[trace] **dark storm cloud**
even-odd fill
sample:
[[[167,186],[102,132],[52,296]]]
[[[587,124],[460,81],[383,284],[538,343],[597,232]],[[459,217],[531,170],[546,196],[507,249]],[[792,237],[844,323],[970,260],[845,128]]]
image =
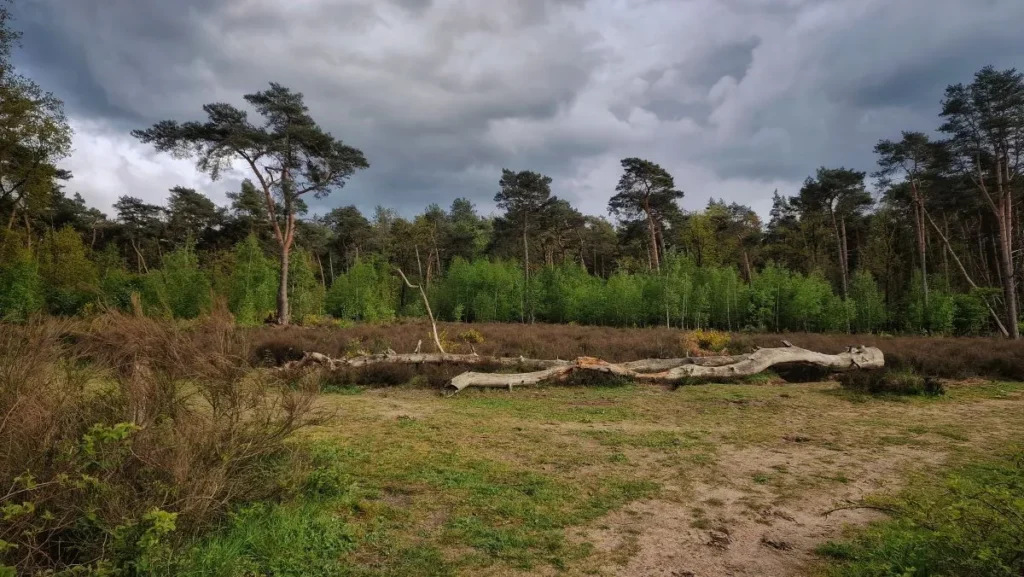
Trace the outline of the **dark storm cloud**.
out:
[[[71,164],[83,193],[108,202],[114,189],[157,200],[181,180],[219,197],[245,174],[236,173],[215,184],[130,139],[128,131],[164,118],[196,118],[207,101],[242,103],[241,96],[277,81],[304,93],[315,117],[331,132],[365,151],[372,165],[337,194],[312,206],[314,212],[353,202],[368,212],[381,203],[410,215],[432,201],[447,206],[455,196],[467,196],[489,211],[501,168],[541,170],[555,178],[555,191],[590,212],[602,212],[624,156],[646,156],[667,166],[686,189],[688,208],[701,207],[710,195],[762,207],[774,186],[789,194],[819,165],[846,165],[870,171],[874,143],[903,129],[933,129],[942,89],[988,63],[1008,67],[1024,59],[1024,43],[1016,23],[1024,21],[1024,3],[1017,0],[686,0],[526,0],[493,4],[463,0],[306,0],[284,3],[273,0],[78,0],[20,0],[17,21],[27,34],[17,63],[65,101],[79,131]]]

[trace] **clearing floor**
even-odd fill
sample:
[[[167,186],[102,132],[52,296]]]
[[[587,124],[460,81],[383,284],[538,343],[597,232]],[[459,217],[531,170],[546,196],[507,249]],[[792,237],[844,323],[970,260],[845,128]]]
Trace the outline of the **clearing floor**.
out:
[[[813,553],[815,546],[879,515],[866,509],[838,509],[870,494],[896,490],[914,474],[929,474],[954,463],[997,452],[1024,436],[1024,385],[980,382],[947,384],[947,395],[937,398],[874,398],[850,395],[833,383],[770,385],[701,385],[672,389],[643,386],[552,387],[464,392],[452,399],[415,387],[348,391],[324,396],[324,404],[338,415],[331,425],[318,430],[315,436],[340,442],[338,464],[352,484],[355,505],[341,513],[359,530],[359,545],[345,562],[375,574],[486,575],[761,576],[816,575],[822,567]]]

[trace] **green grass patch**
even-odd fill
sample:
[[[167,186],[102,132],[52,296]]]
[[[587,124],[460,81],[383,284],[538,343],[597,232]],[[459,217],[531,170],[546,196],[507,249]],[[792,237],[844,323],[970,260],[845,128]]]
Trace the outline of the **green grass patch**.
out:
[[[582,423],[619,422],[630,420],[639,420],[639,415],[631,408],[623,405],[624,392],[633,391],[635,387],[625,386],[612,389],[579,390],[581,394],[557,404],[542,398],[529,398],[524,395],[510,396],[494,391],[475,392],[470,395],[461,395],[457,400],[461,409],[479,410],[481,414],[492,418],[496,416],[511,416],[532,421]]]
[[[252,575],[272,575],[280,577],[326,577],[340,574],[339,558],[356,548],[356,530],[334,511],[316,501],[293,506],[258,504],[242,509],[234,514],[223,529],[176,556],[176,560],[161,564],[156,574],[213,577],[238,577]]]
[[[699,440],[700,436],[694,433],[681,433],[664,430],[658,430],[635,433],[607,430],[589,430],[576,433],[584,437],[593,439],[604,446],[616,448],[627,447],[672,451],[708,446],[709,444]]]
[[[379,423],[380,435],[317,442],[307,446],[309,470],[297,484],[301,495],[293,505],[268,505],[245,510],[209,539],[193,544],[174,567],[176,574],[224,577],[247,577],[251,575],[293,576],[292,567],[310,566],[308,575],[445,575],[482,569],[496,565],[529,571],[545,564],[558,570],[589,555],[590,545],[568,541],[565,529],[587,523],[634,500],[654,496],[659,486],[647,480],[631,478],[613,467],[590,478],[586,484],[480,456],[451,446],[445,448],[443,427],[428,427],[416,420],[396,419]],[[293,561],[281,558],[292,548],[296,551]],[[314,538],[307,538],[309,532],[320,533]]]
[[[816,551],[831,562],[826,574],[832,577],[923,577],[936,576],[1015,577],[1024,574],[1024,451],[1019,450],[1006,457],[961,467],[940,478],[920,478],[898,496],[877,499],[865,504],[888,511],[892,518],[871,526],[851,540],[824,543]]]

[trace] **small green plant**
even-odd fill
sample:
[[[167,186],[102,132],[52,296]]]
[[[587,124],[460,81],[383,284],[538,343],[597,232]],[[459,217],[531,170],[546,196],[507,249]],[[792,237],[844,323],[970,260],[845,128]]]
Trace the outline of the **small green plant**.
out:
[[[308,455],[311,469],[303,484],[303,492],[307,495],[319,498],[340,496],[348,490],[353,482],[352,478],[343,470],[340,449],[336,444],[327,442],[313,443],[308,448]]]

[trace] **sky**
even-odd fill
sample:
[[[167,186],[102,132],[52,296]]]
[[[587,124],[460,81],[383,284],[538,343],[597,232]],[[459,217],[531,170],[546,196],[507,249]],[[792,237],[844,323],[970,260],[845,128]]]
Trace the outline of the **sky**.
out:
[[[673,174],[687,210],[701,209],[711,197],[749,205],[766,217],[774,190],[792,196],[819,165],[874,171],[873,145],[881,138],[898,138],[901,130],[934,131],[944,88],[965,81],[983,66],[1024,67],[1024,0],[347,0],[16,0],[16,25],[25,35],[15,61],[20,70],[63,99],[75,134],[72,155],[63,163],[75,174],[69,188],[106,212],[121,194],[163,204],[169,188],[180,184],[200,190],[221,205],[247,174],[240,168],[212,181],[187,160],[173,159],[132,138],[129,132],[163,119],[200,120],[204,103],[225,102],[243,106],[242,96],[277,82],[304,94],[313,118],[336,137],[364,151],[371,165],[326,199],[310,202],[314,214],[353,203],[369,215],[380,204],[411,217],[432,202],[446,207],[458,196],[470,198],[484,215],[492,212],[502,168],[538,171],[553,177],[552,190],[587,214],[605,215],[625,157],[639,156],[660,164]]]

